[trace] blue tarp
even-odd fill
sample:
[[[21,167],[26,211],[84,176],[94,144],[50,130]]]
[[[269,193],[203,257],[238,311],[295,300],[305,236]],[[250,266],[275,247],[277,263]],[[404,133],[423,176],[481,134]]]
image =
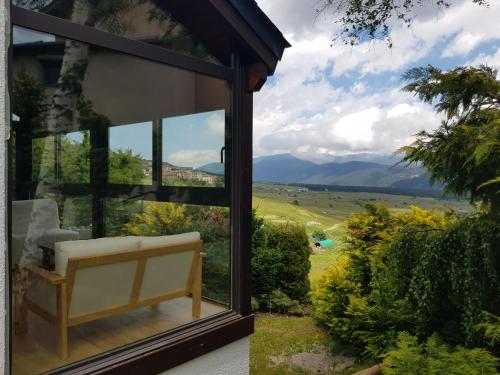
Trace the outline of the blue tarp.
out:
[[[330,240],[327,239],[327,240],[320,241],[315,243],[315,246],[320,247],[330,247],[335,245],[334,241]]]

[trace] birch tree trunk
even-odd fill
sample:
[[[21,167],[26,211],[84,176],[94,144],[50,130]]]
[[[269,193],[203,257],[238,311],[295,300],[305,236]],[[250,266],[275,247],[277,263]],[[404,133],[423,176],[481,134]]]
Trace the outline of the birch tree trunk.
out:
[[[51,99],[46,124],[47,129],[51,134],[64,133],[79,130],[79,115],[78,106],[82,96],[82,86],[88,64],[89,54],[89,49],[86,44],[70,40],[66,40],[57,87]],[[31,214],[31,218],[18,268],[13,285],[14,303],[16,310],[15,314],[23,314],[20,310],[29,281],[26,266],[35,265],[40,261],[40,251],[36,240],[43,234],[44,229],[40,226],[43,208],[34,203]],[[74,0],[71,18],[72,23],[92,25],[91,15],[92,11],[92,5],[89,0]],[[52,151],[47,139],[42,154]],[[44,183],[40,182],[37,186],[35,195],[42,192]],[[45,175],[46,164],[40,163],[40,175]]]

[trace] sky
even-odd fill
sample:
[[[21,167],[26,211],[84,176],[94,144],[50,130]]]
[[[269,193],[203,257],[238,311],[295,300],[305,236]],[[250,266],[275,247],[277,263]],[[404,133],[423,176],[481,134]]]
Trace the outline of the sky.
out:
[[[275,74],[255,96],[254,113],[254,156],[290,153],[300,158],[322,163],[343,155],[363,153],[388,155],[403,145],[411,143],[414,134],[421,130],[432,130],[439,126],[440,119],[431,106],[422,103],[410,93],[402,92],[401,75],[409,68],[431,64],[445,70],[461,65],[485,63],[500,68],[500,0],[491,0],[488,8],[473,4],[472,0],[455,0],[449,9],[438,9],[432,3],[418,9],[416,19],[410,28],[403,25],[394,25],[392,31],[393,48],[389,49],[385,41],[366,41],[355,47],[346,46],[339,42],[332,44],[332,38],[339,26],[334,23],[332,14],[315,15],[315,5],[319,0],[257,0],[258,4],[283,33],[292,46],[286,50]]]

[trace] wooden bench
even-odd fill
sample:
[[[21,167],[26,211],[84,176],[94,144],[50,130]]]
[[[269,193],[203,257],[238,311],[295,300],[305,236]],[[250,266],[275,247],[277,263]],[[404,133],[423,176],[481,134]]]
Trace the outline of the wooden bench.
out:
[[[59,356],[64,360],[68,355],[68,328],[74,326],[143,307],[156,305],[162,302],[186,296],[192,296],[192,316],[196,319],[200,318],[202,277],[202,259],[205,255],[202,251],[203,244],[201,240],[175,245],[148,248],[131,251],[110,252],[86,256],[68,258],[65,276],[35,267],[29,268],[29,284],[20,305],[16,308],[15,327],[16,334],[27,333],[28,310],[56,325]]]

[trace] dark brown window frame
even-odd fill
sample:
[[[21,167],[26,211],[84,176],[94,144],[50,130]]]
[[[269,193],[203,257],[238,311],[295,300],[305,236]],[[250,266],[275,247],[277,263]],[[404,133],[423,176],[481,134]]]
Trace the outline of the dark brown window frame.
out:
[[[233,66],[230,68],[213,64],[141,42],[114,35],[47,15],[11,6],[11,27],[19,26],[95,45],[153,61],[222,79],[231,82],[233,86],[231,135],[229,155],[230,159],[231,213],[232,232],[231,267],[232,272],[231,289],[231,310],[178,328],[64,367],[48,372],[52,374],[117,374],[130,373],[155,374],[172,368],[249,335],[253,333],[254,325],[250,304],[251,203],[252,181],[252,126],[253,94],[248,87],[249,67],[242,65],[239,55],[244,52],[243,47],[235,43],[233,50]],[[12,358],[11,337],[11,292],[9,284],[9,301],[7,338],[9,358]],[[11,239],[11,207],[12,187],[9,179],[8,198],[8,230],[9,255]],[[12,42],[9,51],[9,84],[12,80]],[[152,191],[144,191],[144,186],[133,187],[140,194],[157,194]],[[175,189],[163,192],[174,202]],[[75,195],[82,188],[78,186],[67,186],[63,189],[75,189]],[[11,145],[9,141],[9,159],[11,159]],[[7,270],[9,282],[11,266]],[[13,171],[9,170],[9,177]]]

